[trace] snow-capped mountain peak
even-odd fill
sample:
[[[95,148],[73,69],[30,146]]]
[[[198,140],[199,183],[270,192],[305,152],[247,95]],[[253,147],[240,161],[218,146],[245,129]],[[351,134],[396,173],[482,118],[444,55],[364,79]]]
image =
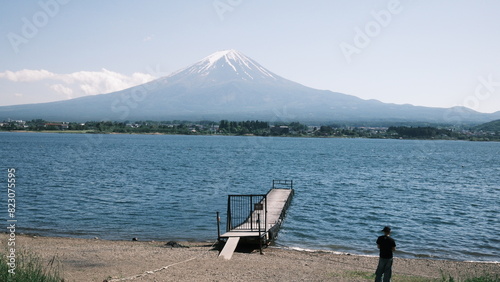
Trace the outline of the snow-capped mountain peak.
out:
[[[452,109],[430,108],[407,105],[387,104],[373,100],[367,101],[354,96],[323,90],[313,89],[281,77],[269,71],[253,60],[234,50],[226,50],[213,53],[194,64],[175,73],[141,85],[108,94],[95,95],[57,102],[0,107],[0,119],[19,119],[28,120],[35,119],[77,121],[81,122],[91,120],[155,120],[159,121],[174,120],[233,120],[306,121],[325,124],[338,121],[403,122],[413,121],[447,123],[450,119],[442,118],[458,112]],[[479,123],[499,119],[499,114],[483,114],[467,109],[467,118],[460,121],[466,123]]]
[[[243,54],[235,50],[226,50],[222,51],[218,51],[204,58],[198,62],[169,76],[171,79],[185,79],[192,75],[196,75],[199,79],[200,76],[211,82],[234,80],[247,80],[251,81],[260,80],[277,80],[279,77],[266,69],[256,62]]]
[[[207,60],[208,60],[210,64],[212,64],[219,60],[219,59],[224,58],[227,60],[229,58],[235,60],[236,58],[240,58],[245,56],[244,55],[240,55],[236,50],[231,50],[233,49],[229,50],[218,51],[202,59],[202,61]]]

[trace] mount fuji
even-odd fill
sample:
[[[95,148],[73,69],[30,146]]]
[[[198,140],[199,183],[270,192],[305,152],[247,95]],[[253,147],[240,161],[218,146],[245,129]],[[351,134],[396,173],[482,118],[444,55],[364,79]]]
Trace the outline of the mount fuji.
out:
[[[376,100],[364,100],[354,96],[323,90],[313,89],[281,77],[268,70],[255,61],[235,50],[227,50],[213,53],[194,64],[169,75],[141,85],[115,92],[55,102],[0,107],[0,120],[11,118],[29,120],[38,118],[55,121],[74,121],[107,120],[119,121],[132,120],[218,120],[222,119],[237,120],[295,121],[312,122],[361,121],[401,122],[406,121],[459,123],[466,122],[477,123],[486,122],[500,118],[500,112],[492,114],[485,114],[461,107],[447,109],[423,107],[408,105],[387,104]]]

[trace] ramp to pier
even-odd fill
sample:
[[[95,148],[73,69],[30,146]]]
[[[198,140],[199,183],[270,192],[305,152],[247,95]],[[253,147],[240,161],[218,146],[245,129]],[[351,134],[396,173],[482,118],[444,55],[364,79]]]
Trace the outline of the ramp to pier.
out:
[[[219,255],[219,257],[221,257],[227,260],[230,260],[235,250],[240,239],[240,237],[230,237],[226,242],[226,243],[223,249]]]

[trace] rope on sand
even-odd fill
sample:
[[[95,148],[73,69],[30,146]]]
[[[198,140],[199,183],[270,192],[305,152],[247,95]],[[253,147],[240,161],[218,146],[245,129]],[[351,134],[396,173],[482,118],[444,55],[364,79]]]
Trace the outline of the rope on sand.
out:
[[[170,267],[180,264],[188,262],[198,258],[202,256],[213,248],[213,247],[217,242],[216,240],[209,249],[209,250],[194,257],[178,262],[153,270],[144,272],[144,273],[124,278],[114,278],[105,280],[103,281],[108,282],[123,281],[132,280],[156,273],[169,268]]]

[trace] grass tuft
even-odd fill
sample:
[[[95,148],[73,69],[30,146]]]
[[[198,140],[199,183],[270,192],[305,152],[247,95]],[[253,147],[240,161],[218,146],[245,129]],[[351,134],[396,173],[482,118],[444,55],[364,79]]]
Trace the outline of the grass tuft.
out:
[[[1,257],[0,266],[0,281],[11,282],[60,282],[64,281],[59,271],[60,266],[55,256],[45,265],[40,257],[33,253],[23,250],[21,251],[16,252],[15,263],[15,269],[12,270],[6,254],[0,253]]]
[[[497,275],[494,276],[487,274],[481,276],[463,279],[456,279],[451,276],[446,277],[445,275],[442,275],[442,282],[489,282],[500,282],[500,277]]]

